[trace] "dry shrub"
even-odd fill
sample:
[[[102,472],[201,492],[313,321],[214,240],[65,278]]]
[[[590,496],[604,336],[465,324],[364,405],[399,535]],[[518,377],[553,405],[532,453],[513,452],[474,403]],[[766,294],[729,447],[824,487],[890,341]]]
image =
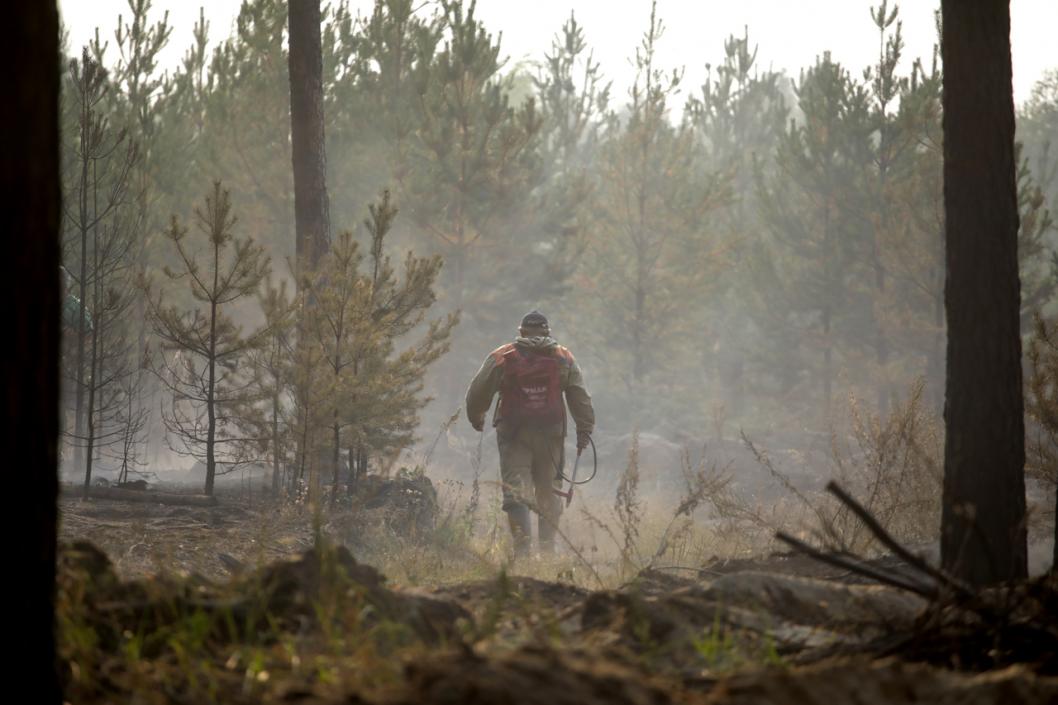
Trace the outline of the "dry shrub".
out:
[[[666,503],[660,511],[652,511],[641,496],[638,434],[634,434],[627,464],[618,484],[610,519],[602,519],[585,506],[581,507],[580,516],[587,528],[606,537],[614,548],[616,559],[612,573],[607,569],[603,576],[615,578],[619,585],[647,569],[695,568],[716,551],[716,534],[695,521],[696,512],[707,507],[719,518],[727,517],[738,503],[730,491],[730,475],[708,462],[704,454],[696,461],[692,460],[691,453],[685,449],[681,458],[681,469],[685,488],[674,506]],[[598,554],[594,571],[603,570],[607,560]]]
[[[642,514],[642,503],[638,495],[639,477],[639,436],[637,431],[633,436],[632,444],[629,453],[628,463],[623,473],[616,491],[614,509],[621,531],[621,539],[620,548],[622,560],[622,574],[637,565],[637,546],[640,534],[639,527]]]
[[[732,498],[729,488],[731,477],[726,471],[721,471],[714,465],[708,464],[704,454],[695,464],[690,454],[685,448],[681,457],[681,466],[685,487],[672,518],[664,530],[647,568],[656,568],[659,560],[667,555],[677,567],[691,562],[700,563],[703,555],[694,555],[695,524],[693,514],[704,505],[709,505],[719,517],[729,516]]]
[[[920,381],[911,387],[905,400],[897,404],[884,416],[868,410],[854,397],[849,402],[849,426],[841,432],[832,431],[829,475],[850,493],[897,539],[910,545],[934,541],[939,526],[942,482],[943,426],[927,409],[923,401],[924,384]],[[743,515],[772,529],[791,529],[790,523],[803,523],[808,516],[808,531],[833,548],[861,553],[870,548],[873,538],[859,520],[843,505],[823,492],[802,490],[772,464],[767,454],[744,436],[743,440],[758,462],[787,490],[792,501],[801,511],[774,513],[769,517],[762,512],[743,509]]]
[[[911,387],[905,400],[897,405],[884,417],[865,409],[855,398],[850,400],[850,435],[843,437],[833,435],[831,455],[833,479],[856,496],[863,506],[898,540],[914,544],[931,541],[936,537],[940,521],[943,456],[943,424],[927,408],[923,401],[924,383],[920,380]],[[831,500],[831,526],[839,545],[854,550],[866,549],[872,540],[868,531],[843,505]]]

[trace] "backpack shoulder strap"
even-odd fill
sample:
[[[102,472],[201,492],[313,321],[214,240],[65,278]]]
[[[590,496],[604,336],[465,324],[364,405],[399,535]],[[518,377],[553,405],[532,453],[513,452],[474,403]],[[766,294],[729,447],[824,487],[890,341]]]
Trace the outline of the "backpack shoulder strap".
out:
[[[560,345],[556,347],[556,355],[564,365],[571,366],[575,362],[575,358],[568,348]]]
[[[503,364],[505,358],[513,352],[517,352],[516,346],[512,343],[507,343],[491,352],[490,355],[493,359],[496,366],[499,366]]]

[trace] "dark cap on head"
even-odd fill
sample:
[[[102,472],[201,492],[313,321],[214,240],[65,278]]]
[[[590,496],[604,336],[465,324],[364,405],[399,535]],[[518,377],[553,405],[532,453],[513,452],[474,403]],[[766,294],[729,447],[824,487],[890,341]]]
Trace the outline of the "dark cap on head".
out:
[[[539,328],[549,330],[549,324],[547,318],[538,311],[534,310],[525,315],[522,319],[520,326],[523,329],[528,329]]]

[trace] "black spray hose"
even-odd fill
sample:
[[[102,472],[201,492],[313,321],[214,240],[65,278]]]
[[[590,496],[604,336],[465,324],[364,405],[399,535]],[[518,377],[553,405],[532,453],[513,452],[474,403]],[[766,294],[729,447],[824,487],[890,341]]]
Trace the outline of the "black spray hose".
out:
[[[568,482],[572,485],[577,486],[586,484],[593,480],[597,473],[598,465],[597,451],[592,437],[589,434],[588,439],[592,450],[593,458],[593,469],[591,475],[585,480],[575,481],[565,475],[562,468],[559,464],[554,462],[554,458],[552,457],[553,464],[555,465],[558,477],[564,482]]]

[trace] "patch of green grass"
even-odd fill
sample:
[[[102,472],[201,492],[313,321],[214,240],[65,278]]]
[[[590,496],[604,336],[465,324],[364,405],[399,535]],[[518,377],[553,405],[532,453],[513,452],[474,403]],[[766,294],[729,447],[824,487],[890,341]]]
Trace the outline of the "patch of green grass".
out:
[[[706,669],[712,672],[728,672],[752,666],[783,666],[784,662],[778,651],[774,637],[767,632],[758,637],[732,629],[721,620],[721,611],[717,609],[713,624],[703,630],[700,636],[692,640],[692,645]]]

